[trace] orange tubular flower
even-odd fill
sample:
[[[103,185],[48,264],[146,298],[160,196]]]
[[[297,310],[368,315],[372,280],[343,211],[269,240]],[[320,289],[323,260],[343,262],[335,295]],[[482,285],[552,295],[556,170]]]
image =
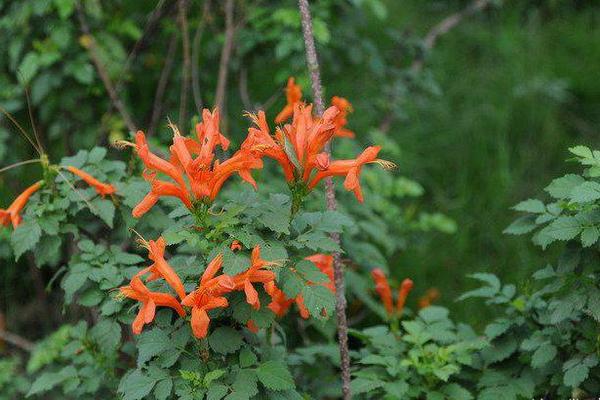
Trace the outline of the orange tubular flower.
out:
[[[89,185],[95,189],[97,193],[103,197],[114,194],[116,190],[112,185],[101,182],[89,174],[77,168],[69,165],[66,169],[75,175],[79,177]]]
[[[134,276],[129,285],[120,288],[120,292],[127,297],[141,302],[142,305],[135,319],[132,324],[132,330],[134,334],[140,334],[144,325],[152,322],[154,318],[157,306],[169,307],[175,310],[181,317],[185,317],[185,312],[177,300],[172,296],[164,293],[152,292],[146,287],[138,276]]]
[[[23,191],[13,202],[6,210],[0,209],[0,222],[3,226],[7,226],[12,223],[13,228],[17,228],[21,222],[22,218],[20,214],[23,209],[27,203],[29,199],[34,193],[40,189],[43,181],[38,181]]]
[[[260,307],[260,303],[258,293],[251,283],[261,283],[266,284],[275,280],[275,275],[272,271],[266,270],[263,268],[273,264],[260,258],[260,246],[257,245],[252,251],[251,262],[249,269],[233,277],[233,279],[235,286],[235,290],[242,290],[245,292],[247,303],[251,305],[257,311]]]
[[[208,315],[208,311],[215,308],[228,307],[228,300],[222,295],[235,289],[235,283],[231,277],[223,274],[215,277],[215,275],[222,266],[223,262],[223,257],[219,253],[208,265],[202,276],[198,288],[183,299],[182,304],[186,306],[192,307],[191,325],[194,336],[198,338],[203,338],[207,335],[210,319]]]
[[[180,299],[184,299],[186,295],[185,289],[178,275],[167,262],[164,257],[166,243],[163,237],[159,237],[157,241],[150,240],[147,242],[143,243],[149,253],[149,257],[154,263],[149,267],[139,272],[137,275],[138,276],[148,273],[152,275],[146,280],[149,282],[157,279],[162,278],[172,287],[180,298]]]
[[[413,280],[406,278],[408,279],[404,279],[399,290],[396,309],[397,315],[401,315],[408,295],[412,289],[414,285]]]
[[[233,251],[237,251],[242,250],[243,247],[242,247],[241,243],[237,240],[233,240],[233,241],[230,246],[230,249]]]
[[[393,315],[394,309],[391,289],[388,282],[387,278],[382,270],[378,268],[375,269],[370,272],[375,283],[375,289],[380,297],[388,315]]]
[[[287,85],[285,90],[286,96],[286,104],[280,113],[276,117],[274,121],[278,124],[282,123],[289,119],[293,114],[294,110],[294,106],[301,101],[302,97],[302,91],[299,85],[295,84],[295,80],[293,77],[289,77]]]
[[[337,108],[341,112],[335,117],[334,123],[336,126],[335,136],[340,137],[355,138],[355,133],[345,128],[347,121],[347,114],[354,111],[353,110],[351,103],[346,99],[342,97],[334,96],[331,101],[331,104]]]
[[[438,289],[434,287],[433,288],[429,288],[422,297],[420,297],[418,301],[418,305],[419,309],[427,308],[427,307],[431,306],[432,303],[440,297],[440,293]]]
[[[259,328],[253,320],[248,320],[246,324],[247,327],[251,332],[256,334],[258,332]]]
[[[295,302],[300,314],[303,319],[308,319],[310,315],[308,309],[305,307],[303,297],[300,295],[293,299],[288,299],[283,291],[276,286],[274,281],[269,281],[264,286],[266,292],[270,295],[272,300],[268,307],[272,311],[279,317],[283,317],[287,312],[292,304]]]
[[[143,132],[139,131],[136,135],[136,149],[146,168],[149,172],[144,173],[144,177],[151,185],[151,192],[134,208],[133,217],[140,217],[152,208],[161,196],[173,196],[179,198],[187,208],[192,209],[197,202],[209,203],[215,199],[225,181],[236,172],[244,180],[250,183],[256,188],[256,183],[249,172],[253,169],[262,168],[262,160],[249,151],[245,150],[238,151],[229,159],[221,163],[215,159],[215,150],[218,145],[225,150],[229,145],[229,140],[225,138],[219,130],[219,114],[217,110],[211,112],[205,109],[202,114],[203,121],[195,126],[197,139],[182,136],[175,125],[170,125],[174,133],[173,144],[170,148],[171,156],[169,161],[163,159],[150,152]],[[167,182],[156,179],[156,173],[162,173],[171,178],[174,182]],[[183,176],[187,177],[188,186]]]
[[[316,254],[306,257],[305,259],[314,263],[324,274],[328,276],[329,282],[322,285],[324,286],[334,293],[336,292],[334,281],[333,256],[329,255],[321,254]]]

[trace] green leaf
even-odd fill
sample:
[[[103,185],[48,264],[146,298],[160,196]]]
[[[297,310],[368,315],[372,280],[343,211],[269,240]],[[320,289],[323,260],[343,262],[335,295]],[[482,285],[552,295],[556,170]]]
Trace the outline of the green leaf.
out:
[[[351,381],[351,391],[353,395],[359,395],[357,394],[367,393],[384,386],[384,382],[378,380],[374,380],[363,378],[356,378]]]
[[[103,221],[111,228],[113,227],[113,221],[115,212],[115,208],[113,202],[107,199],[97,198],[91,202],[92,206],[91,210],[93,214],[98,216]]]
[[[285,364],[277,361],[267,361],[259,366],[256,371],[259,380],[266,388],[277,391],[284,390],[294,389],[295,385],[291,374]]]
[[[228,392],[228,387],[224,385],[220,384],[216,384],[209,387],[206,397],[206,400],[219,400],[223,398]]]
[[[153,390],[156,380],[144,374],[141,370],[136,370],[124,376],[119,385],[118,390],[123,395],[121,400],[140,400],[145,398]]]
[[[588,203],[600,199],[600,183],[595,182],[591,181],[587,181],[577,186],[571,191],[570,196],[570,200],[577,203]]]
[[[280,271],[278,281],[282,290],[288,298],[295,298],[302,290],[304,283],[300,277],[295,273],[288,268],[285,267]]]
[[[221,378],[226,372],[225,370],[221,369],[217,369],[207,372],[203,379],[204,386],[209,387],[213,381],[215,381]]]
[[[22,254],[29,250],[31,250],[39,243],[41,236],[41,229],[38,223],[34,220],[25,220],[12,232],[11,239],[11,244],[13,248],[16,261],[20,258]]]
[[[535,229],[537,226],[534,215],[525,215],[512,222],[508,227],[504,229],[503,234],[519,235],[528,233]]]
[[[485,329],[485,334],[488,338],[488,339],[492,340],[501,335],[505,333],[512,325],[512,321],[505,319],[500,319],[495,321],[488,325]]]
[[[547,342],[543,344],[533,353],[531,361],[531,366],[534,368],[540,368],[547,365],[551,361],[556,357],[557,353],[557,348],[553,345]]]
[[[245,348],[240,351],[239,358],[240,367],[242,368],[246,368],[255,365],[257,362],[257,358],[255,354],[249,349]]]
[[[320,270],[313,262],[306,260],[302,260],[296,264],[296,269],[304,278],[306,280],[310,282],[317,283],[329,282],[329,277]]]
[[[65,19],[69,17],[73,12],[75,7],[75,1],[77,0],[54,0],[54,4],[56,8],[61,19]]]
[[[593,245],[597,242],[600,237],[600,230],[595,226],[591,226],[593,227],[588,227],[584,228],[581,234],[581,242],[584,248],[585,247],[589,247]]]
[[[564,241],[573,239],[581,232],[582,228],[578,220],[574,217],[562,216],[553,221],[552,223],[543,229],[545,233],[555,239]]]
[[[572,174],[568,174],[564,176],[553,180],[550,185],[544,189],[553,197],[559,199],[564,199],[568,198],[574,188],[581,184],[585,182],[584,178],[578,175]]]
[[[154,389],[154,395],[157,400],[167,400],[170,396],[173,386],[173,382],[171,378],[163,379],[159,381],[156,385]]]
[[[568,149],[571,153],[582,158],[594,158],[593,154],[590,148],[586,146],[580,145],[576,146],[575,146]]]
[[[101,351],[105,353],[109,353],[116,350],[118,348],[121,338],[121,327],[117,322],[107,319],[103,319],[90,330],[91,337],[99,346]]]
[[[90,272],[90,266],[86,264],[79,263],[69,267],[69,271],[61,283],[61,286],[65,292],[65,303],[71,303],[74,293],[81,289],[87,280],[88,276]]]
[[[519,203],[513,207],[514,210],[523,212],[536,213],[544,213],[546,210],[544,203],[539,200],[535,199],[529,199]]]
[[[329,316],[333,315],[333,311],[335,303],[335,299],[330,290],[322,286],[305,286],[302,292],[305,306],[309,311],[312,317],[317,318],[326,318]],[[325,315],[322,314],[322,310],[326,311]]]
[[[36,248],[35,253],[36,264],[40,267],[46,264],[53,265],[58,263],[61,255],[60,253],[62,241],[60,236],[56,235],[57,236],[42,236],[39,244]]]
[[[246,398],[250,398],[258,394],[258,379],[257,375],[255,371],[250,369],[240,369],[236,375],[235,379],[233,383],[232,388],[235,394],[241,397],[243,394]]]
[[[455,400],[469,400],[473,399],[473,395],[466,389],[460,385],[452,383],[447,385],[442,388],[442,392],[445,394],[448,399]]]
[[[47,391],[52,389],[52,388],[68,379],[72,378],[77,377],[77,370],[72,366],[68,366],[63,368],[59,371],[54,373],[44,373],[37,378],[33,383],[27,394],[27,397],[38,393]]]
[[[171,342],[167,333],[159,328],[155,328],[143,332],[137,341],[138,356],[137,361],[139,367],[146,362],[162,352],[171,348]]]
[[[563,379],[564,384],[570,387],[576,388],[588,377],[589,373],[589,367],[588,367],[582,363],[579,363],[566,370]]]
[[[208,339],[211,348],[215,351],[222,354],[232,353],[239,349],[242,344],[242,338],[239,332],[232,328],[228,327],[220,327],[215,329]]]

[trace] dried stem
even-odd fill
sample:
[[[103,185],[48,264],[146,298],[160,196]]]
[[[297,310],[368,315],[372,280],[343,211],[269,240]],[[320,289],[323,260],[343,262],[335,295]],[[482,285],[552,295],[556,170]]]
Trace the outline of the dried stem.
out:
[[[157,86],[154,98],[153,109],[147,134],[149,137],[153,134],[157,126],[162,112],[163,104],[163,99],[175,58],[175,54],[177,47],[177,34],[173,33],[170,38],[164,65]]]
[[[0,330],[0,339],[13,345],[23,350],[28,352],[32,352],[35,346],[32,342],[16,334],[9,332],[5,330]]]
[[[199,67],[199,63],[198,62],[200,54],[200,47],[202,35],[206,25],[207,20],[210,18],[210,0],[204,0],[202,15],[195,32],[192,44],[192,63],[191,67],[192,81],[192,89],[196,111],[200,113],[204,106],[200,90]]]
[[[253,104],[250,99],[248,88],[247,77],[247,70],[243,65],[240,69],[239,86],[240,97],[246,111],[250,112],[254,112],[254,108]]]
[[[428,32],[423,41],[424,48],[428,51],[434,47],[438,38],[448,32],[459,24],[464,18],[472,15],[490,5],[492,0],[476,0],[460,11],[450,15],[445,18]],[[418,57],[413,63],[411,67],[413,71],[419,71],[422,69],[424,61],[422,57]]]
[[[120,114],[129,130],[133,132],[137,130],[135,125],[123,102],[116,91],[112,81],[98,54],[95,40],[91,33],[80,4],[77,2],[77,12],[82,31],[85,35],[82,41],[87,50],[90,57],[102,81],[114,107],[115,107]]]
[[[334,280],[335,286],[337,326],[338,340],[341,360],[342,393],[345,400],[351,400],[350,381],[350,360],[348,346],[348,329],[346,313],[346,306],[344,273],[340,255],[337,251],[333,254]],[[317,114],[322,115],[324,111],[324,106],[321,82],[320,77],[320,72],[314,40],[311,17],[308,0],[298,0],[301,15],[304,41],[305,43],[307,65],[310,73],[313,96]],[[328,210],[335,210],[337,206],[334,187],[331,177],[326,178],[326,201]],[[340,244],[340,237],[338,233],[332,233],[331,238],[335,243]],[[330,153],[330,146],[328,145],[325,150]]]
[[[190,49],[189,30],[187,16],[188,3],[187,0],[179,0],[178,5],[178,22],[181,30],[182,36],[183,59],[181,85],[180,97],[179,120],[179,126],[183,132],[186,132],[187,109],[191,78],[191,60]]]
[[[215,98],[215,106],[223,112],[228,74],[229,61],[233,47],[233,41],[235,30],[233,21],[234,7],[234,0],[226,0],[225,5],[225,38],[220,59],[217,84]]]

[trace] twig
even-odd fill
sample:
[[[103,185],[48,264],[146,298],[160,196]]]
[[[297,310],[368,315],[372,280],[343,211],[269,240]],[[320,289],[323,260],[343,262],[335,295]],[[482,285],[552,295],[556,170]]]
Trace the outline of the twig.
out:
[[[253,104],[250,99],[248,90],[247,75],[247,70],[243,65],[240,69],[239,85],[240,99],[241,99],[245,109],[249,112],[254,112],[254,108]]]
[[[175,54],[177,47],[177,34],[173,33],[170,39],[164,65],[157,86],[154,98],[153,109],[147,134],[149,137],[153,134],[157,126],[162,112],[163,104],[163,99],[175,58]]]
[[[187,12],[188,4],[187,0],[179,0],[178,5],[178,22],[180,26],[182,37],[183,60],[180,97],[179,120],[179,127],[182,132],[186,132],[187,109],[191,77],[191,60],[190,49],[189,30],[187,16]]]
[[[83,45],[87,50],[90,57],[102,81],[114,107],[117,109],[124,121],[128,129],[134,133],[137,129],[130,115],[121,99],[118,95],[111,79],[97,52],[96,42],[93,36],[91,35],[89,27],[86,21],[84,13],[79,2],[76,5],[78,17],[84,37],[82,41]]]
[[[472,15],[490,5],[492,0],[476,0],[462,10],[448,16],[430,30],[425,37],[422,44],[427,51],[431,49],[435,46],[437,40],[440,36],[445,34],[455,27],[465,18]],[[413,63],[411,67],[413,71],[419,71],[422,69],[424,60],[423,57],[418,57]]]
[[[158,0],[157,4],[148,18],[143,31],[139,39],[135,43],[126,60],[125,64],[122,69],[115,85],[115,91],[119,94],[125,81],[126,74],[137,54],[143,46],[146,41],[160,21],[163,15],[163,7],[166,1],[164,0]],[[168,7],[166,11],[168,12],[170,7]]]
[[[199,67],[200,45],[203,32],[205,28],[207,20],[210,18],[210,0],[204,0],[202,15],[195,32],[192,44],[192,63],[191,67],[192,81],[192,89],[196,111],[200,113],[204,106],[200,90]]]
[[[351,400],[350,379],[350,362],[348,346],[348,329],[346,313],[346,306],[344,272],[339,252],[333,252],[334,281],[336,290],[335,296],[336,300],[337,329],[341,363],[342,391],[344,400]],[[301,15],[303,34],[305,44],[307,65],[310,73],[313,95],[317,114],[322,115],[324,111],[324,106],[320,76],[320,72],[314,40],[311,16],[309,7],[308,0],[298,0]],[[335,210],[337,206],[333,181],[330,176],[326,181],[326,201],[328,210]],[[337,232],[331,234],[332,240],[340,246],[340,237]],[[325,151],[330,152],[330,147],[328,144]]]
[[[9,343],[25,351],[30,352],[34,350],[35,345],[28,340],[16,334],[9,332],[5,330],[0,330],[0,339]]]
[[[223,109],[225,97],[225,91],[227,82],[229,62],[233,45],[233,40],[235,29],[233,22],[234,4],[234,0],[226,0],[225,7],[225,38],[220,59],[217,84],[215,98],[215,106],[223,112]]]

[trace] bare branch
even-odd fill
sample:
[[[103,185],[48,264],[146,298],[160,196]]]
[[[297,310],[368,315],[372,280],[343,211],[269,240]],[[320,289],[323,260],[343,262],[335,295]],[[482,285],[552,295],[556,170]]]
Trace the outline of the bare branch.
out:
[[[112,81],[98,54],[95,40],[91,33],[80,4],[77,2],[77,12],[82,31],[84,35],[82,42],[88,53],[102,81],[114,107],[115,107],[120,114],[129,130],[133,132],[137,130],[133,121],[123,102],[116,91]]]
[[[438,38],[451,30],[455,27],[465,18],[472,15],[490,5],[493,0],[476,0],[462,10],[448,16],[430,30],[425,37],[423,41],[424,48],[428,51],[434,47]],[[418,71],[422,69],[424,60],[421,56],[414,61],[411,67],[413,71]]]
[[[188,3],[187,0],[179,0],[178,7],[178,22],[180,26],[182,37],[183,61],[180,97],[179,120],[179,127],[182,132],[186,132],[188,101],[191,77],[191,60],[190,49],[189,30],[187,16]]]
[[[171,36],[168,47],[164,65],[157,86],[154,98],[153,109],[147,134],[149,137],[153,134],[157,126],[162,112],[163,104],[163,99],[175,58],[175,53],[177,49],[177,35],[175,31]]]
[[[233,21],[234,7],[234,0],[226,0],[225,5],[225,38],[220,59],[217,84],[215,98],[215,106],[223,112],[228,74],[229,61],[233,47],[233,41],[235,30]]]
[[[20,336],[5,330],[0,330],[0,339],[13,345],[23,350],[28,352],[32,352],[35,346],[32,342]]]
[[[192,89],[196,111],[200,113],[204,106],[200,90],[199,67],[200,46],[202,35],[206,25],[207,21],[210,17],[210,0],[204,0],[202,15],[195,32],[192,44],[192,63],[191,67],[192,81]]]
[[[336,291],[336,309],[338,341],[341,359],[342,391],[344,400],[351,400],[350,379],[350,362],[348,346],[348,329],[346,313],[346,306],[344,272],[339,252],[333,253],[334,280]],[[308,0],[298,0],[301,16],[304,40],[305,44],[307,65],[310,73],[313,96],[317,114],[322,115],[324,111],[324,105],[319,67],[313,33],[312,22]],[[337,206],[333,181],[330,176],[326,180],[326,201],[328,210],[335,210]],[[332,233],[331,237],[334,242],[340,245],[340,237],[338,233]],[[328,144],[325,151],[330,152],[330,147]]]
[[[254,112],[255,107],[251,101],[249,95],[247,79],[247,70],[243,65],[240,69],[239,86],[240,97],[244,106],[245,110],[249,112]]]

